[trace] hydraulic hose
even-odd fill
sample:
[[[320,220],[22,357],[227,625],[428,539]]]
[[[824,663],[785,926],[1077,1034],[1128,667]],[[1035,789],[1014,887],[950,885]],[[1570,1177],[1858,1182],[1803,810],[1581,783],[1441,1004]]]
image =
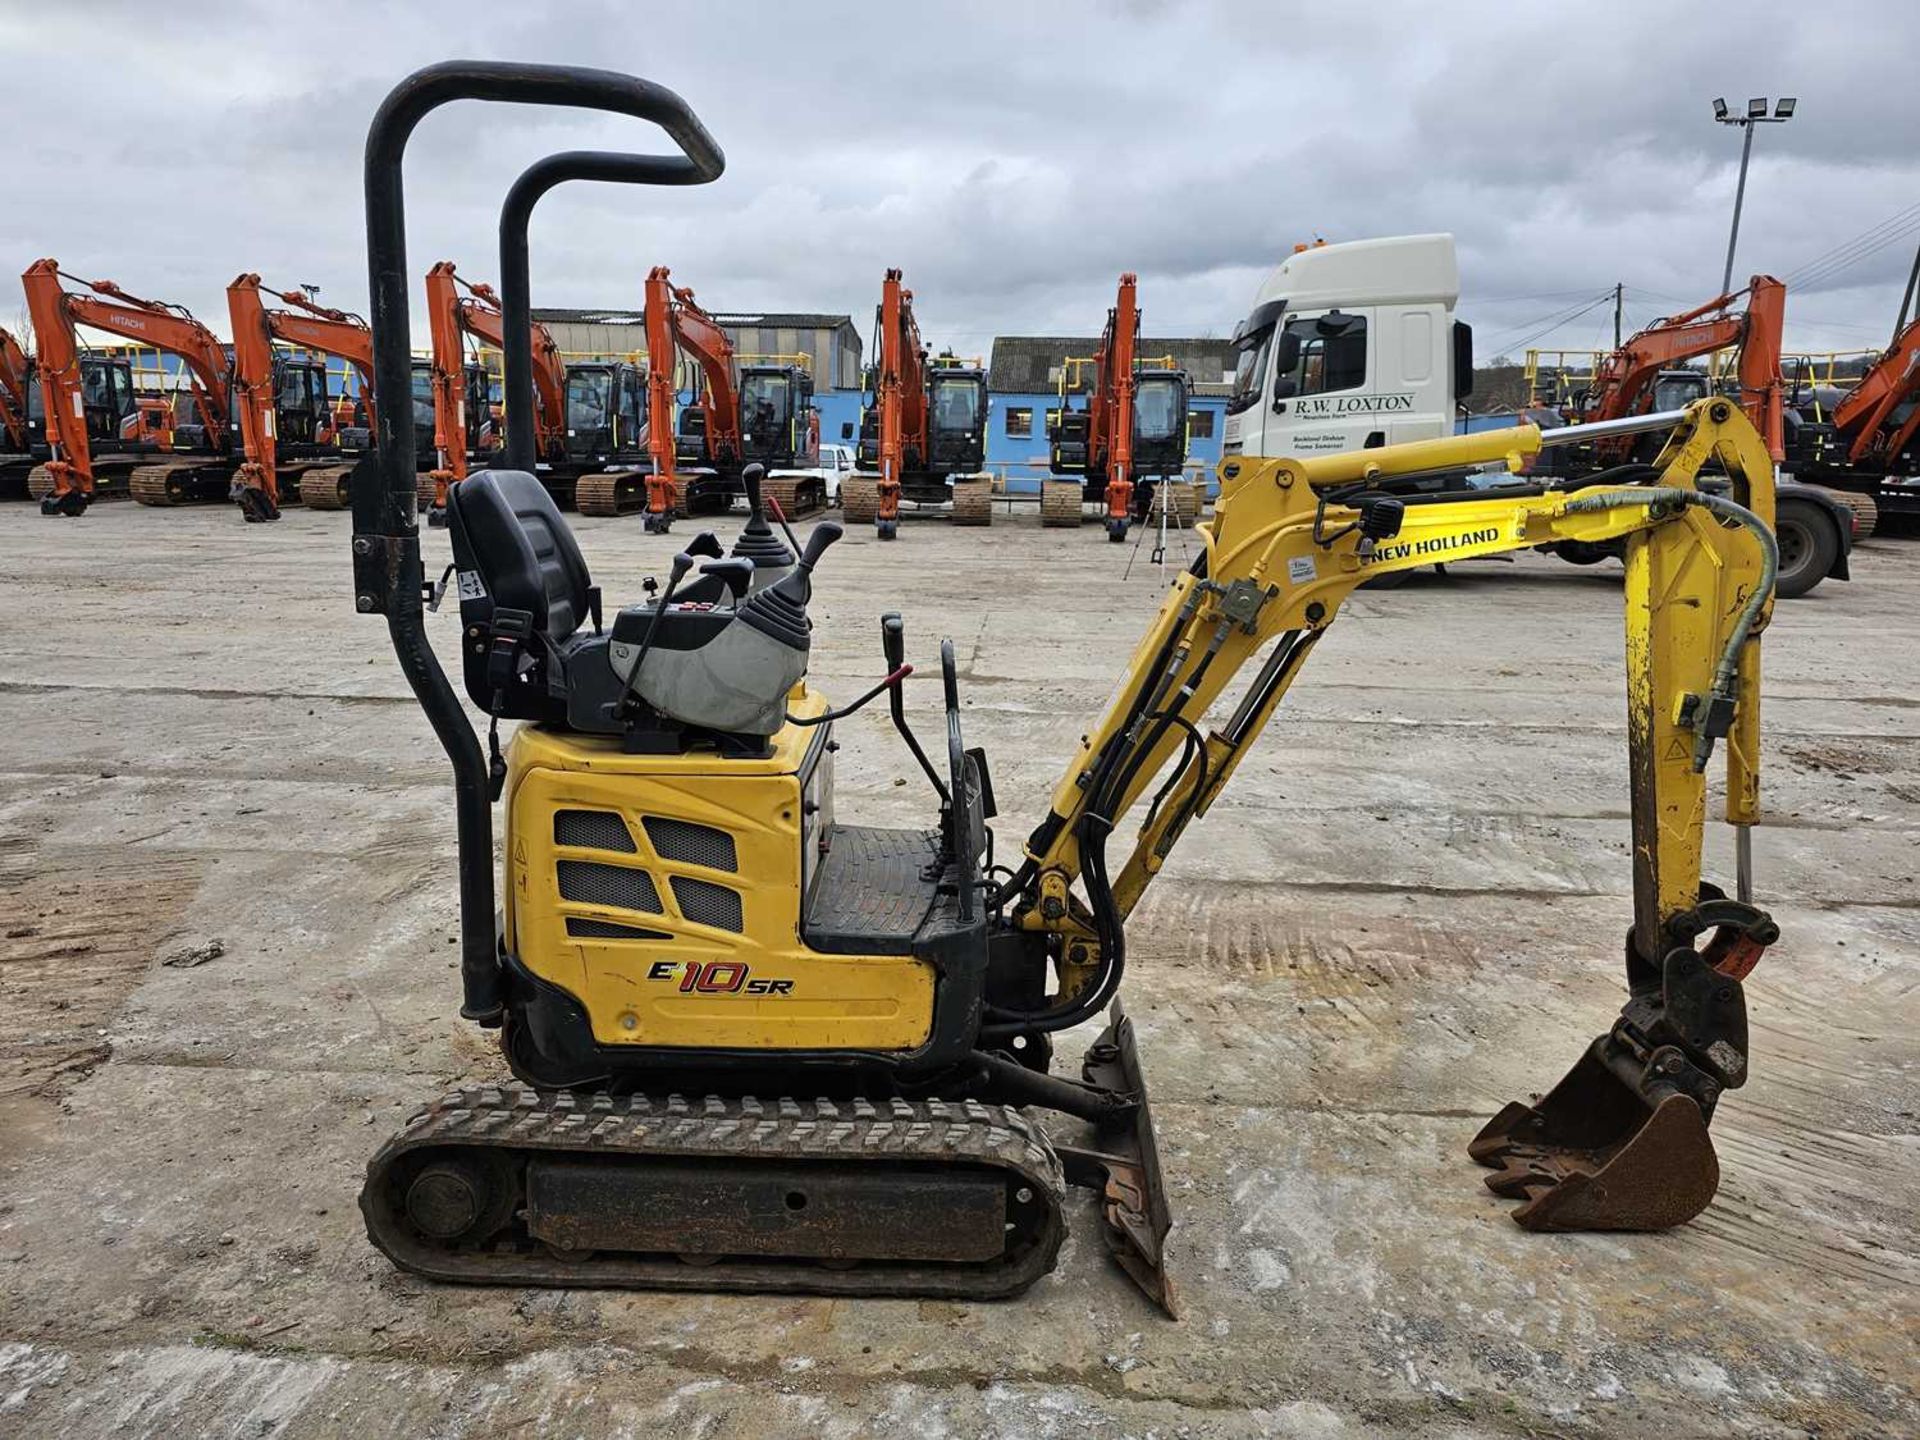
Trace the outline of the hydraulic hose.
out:
[[[1762,576],[1741,609],[1716,666],[1710,693],[1716,698],[1732,701],[1740,654],[1763,608],[1774,592],[1779,562],[1778,544],[1771,528],[1750,510],[1723,496],[1673,487],[1654,487],[1581,493],[1566,502],[1567,514],[1591,513],[1634,505],[1649,506],[1661,504],[1698,507],[1742,525],[1756,537],[1762,552]],[[1692,768],[1697,772],[1704,770],[1712,749],[1712,738],[1703,731],[1696,739]]]

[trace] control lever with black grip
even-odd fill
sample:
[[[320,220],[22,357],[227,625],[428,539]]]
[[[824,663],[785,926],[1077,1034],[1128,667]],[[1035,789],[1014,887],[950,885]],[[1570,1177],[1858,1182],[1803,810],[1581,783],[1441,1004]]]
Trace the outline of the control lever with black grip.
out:
[[[904,711],[904,688],[901,683],[891,686],[890,708],[893,725],[939,795],[943,805],[950,803],[950,793],[908,724]],[[881,618],[883,653],[889,673],[896,673],[905,668],[905,646],[903,617],[897,612],[887,612]]]

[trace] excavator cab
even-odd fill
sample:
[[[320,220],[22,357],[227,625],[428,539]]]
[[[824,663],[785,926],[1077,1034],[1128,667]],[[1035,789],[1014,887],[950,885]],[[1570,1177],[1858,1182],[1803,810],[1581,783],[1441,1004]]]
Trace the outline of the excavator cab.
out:
[[[739,374],[740,425],[744,454],[773,468],[813,464],[812,447],[817,455],[817,428],[812,424],[813,390],[812,376],[797,365],[780,366],[743,366]]]
[[[139,401],[135,390],[130,361],[89,357],[81,361],[83,412],[89,436],[96,442],[111,444],[137,437],[140,427],[138,423]],[[38,384],[31,387],[29,414],[39,421],[34,432],[45,442],[44,395]]]
[[[928,469],[949,474],[978,472],[984,461],[987,411],[987,383],[985,370],[976,367],[936,366],[929,377]]]
[[[604,462],[622,455],[634,455],[643,448],[646,429],[645,375],[635,366],[622,362],[592,362],[566,367],[566,442],[568,458]]]
[[[1132,465],[1137,477],[1178,475],[1186,462],[1188,445],[1188,417],[1191,389],[1188,374],[1180,370],[1140,371],[1134,377]]]
[[[416,453],[431,455],[435,447],[434,390],[431,362],[416,359],[411,364],[410,382]]]
[[[325,365],[315,360],[277,355],[274,368],[274,383],[277,439],[284,444],[312,445],[320,443],[332,424]],[[238,419],[233,422],[233,430],[238,434]]]

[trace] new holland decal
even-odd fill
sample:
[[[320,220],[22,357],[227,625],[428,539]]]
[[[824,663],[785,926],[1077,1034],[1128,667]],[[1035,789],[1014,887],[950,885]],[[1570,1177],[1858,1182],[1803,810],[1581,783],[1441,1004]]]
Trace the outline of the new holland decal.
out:
[[[1378,545],[1362,563],[1374,565],[1401,559],[1432,556],[1437,558],[1458,550],[1495,541],[1499,538],[1499,527],[1490,526],[1471,531],[1425,539]]]

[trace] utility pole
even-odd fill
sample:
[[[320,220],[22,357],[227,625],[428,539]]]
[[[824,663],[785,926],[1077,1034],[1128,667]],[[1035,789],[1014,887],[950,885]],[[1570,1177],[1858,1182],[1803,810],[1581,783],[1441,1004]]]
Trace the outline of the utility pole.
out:
[[[1916,283],[1920,281],[1920,248],[1917,248],[1899,313],[1890,345],[1897,344],[1901,332],[1905,329],[1910,309],[1915,295]]]
[[[1746,115],[1732,115],[1724,97],[1713,100],[1714,117],[1717,123],[1738,126],[1745,131],[1734,209],[1723,278],[1722,294],[1730,293],[1736,247],[1755,126],[1762,123],[1783,123],[1792,118],[1798,102],[1792,97],[1782,97],[1769,116],[1769,100],[1765,97],[1749,98]]]
[[[1614,288],[1613,331],[1614,337],[1614,349],[1618,350],[1622,343],[1622,326],[1623,282],[1617,282]]]

